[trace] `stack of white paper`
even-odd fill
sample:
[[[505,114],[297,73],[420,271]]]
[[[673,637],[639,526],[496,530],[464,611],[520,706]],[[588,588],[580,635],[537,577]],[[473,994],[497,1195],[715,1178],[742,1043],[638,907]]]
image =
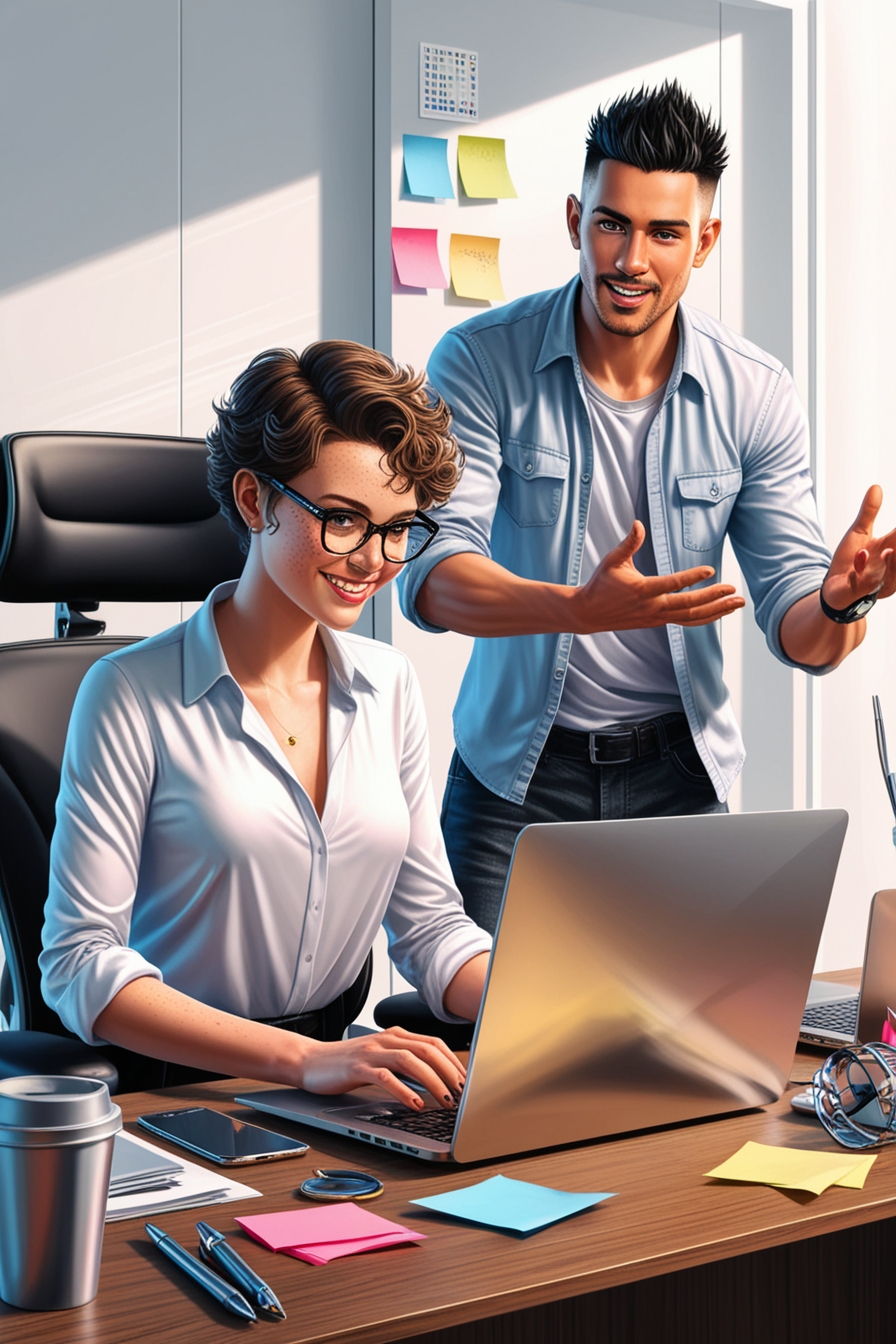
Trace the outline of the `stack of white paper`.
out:
[[[123,1132],[116,1135],[106,1221],[111,1221],[260,1196],[261,1192],[181,1158],[175,1159],[140,1137]]]

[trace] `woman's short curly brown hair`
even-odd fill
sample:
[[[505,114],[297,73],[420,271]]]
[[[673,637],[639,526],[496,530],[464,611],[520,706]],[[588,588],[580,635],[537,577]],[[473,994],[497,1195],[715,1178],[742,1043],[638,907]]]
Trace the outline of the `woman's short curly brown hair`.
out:
[[[445,502],[457,484],[462,458],[450,429],[450,413],[444,401],[425,387],[425,375],[397,365],[384,354],[351,341],[331,340],[312,343],[300,356],[290,349],[270,349],[256,356],[234,383],[228,396],[213,406],[218,420],[207,435],[209,488],[228,521],[248,546],[246,527],[233,498],[233,479],[242,468],[287,480],[313,466],[325,444],[349,439],[381,448],[391,475],[407,482],[401,489],[414,492],[417,507],[425,509]]]

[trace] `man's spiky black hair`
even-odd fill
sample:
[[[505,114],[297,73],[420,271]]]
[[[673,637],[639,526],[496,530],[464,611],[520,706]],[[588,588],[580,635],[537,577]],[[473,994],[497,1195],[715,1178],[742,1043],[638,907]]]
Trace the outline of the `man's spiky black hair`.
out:
[[[645,172],[656,171],[694,173],[704,187],[715,187],[728,161],[724,132],[675,80],[650,89],[646,87],[618,98],[591,118],[586,141],[585,177],[593,174],[604,159],[612,159],[635,167]]]

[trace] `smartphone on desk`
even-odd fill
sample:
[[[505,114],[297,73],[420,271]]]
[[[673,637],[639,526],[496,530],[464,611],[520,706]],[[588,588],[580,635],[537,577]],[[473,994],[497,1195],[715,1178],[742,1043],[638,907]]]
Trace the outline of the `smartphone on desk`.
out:
[[[138,1116],[138,1125],[153,1134],[218,1164],[226,1166],[248,1164],[300,1156],[308,1150],[307,1144],[249,1123],[245,1123],[206,1107],[191,1107]]]

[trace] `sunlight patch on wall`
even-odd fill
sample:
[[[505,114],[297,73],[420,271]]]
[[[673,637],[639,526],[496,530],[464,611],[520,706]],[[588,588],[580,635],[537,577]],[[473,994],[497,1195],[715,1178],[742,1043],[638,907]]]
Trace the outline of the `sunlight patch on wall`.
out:
[[[172,229],[11,291],[0,298],[0,360],[5,371],[0,398],[0,432],[67,429],[177,433],[179,296],[177,229]]]
[[[321,189],[316,174],[188,224],[183,229],[184,296],[183,301],[183,433],[203,436],[212,420],[211,400],[218,400],[254,355],[272,346],[286,346],[300,350],[320,335]]]

